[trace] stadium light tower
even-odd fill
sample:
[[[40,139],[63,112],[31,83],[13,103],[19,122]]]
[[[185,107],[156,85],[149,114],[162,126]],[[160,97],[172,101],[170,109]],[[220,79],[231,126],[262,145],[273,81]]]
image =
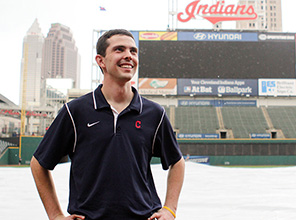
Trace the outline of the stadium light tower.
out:
[[[168,0],[168,30],[173,31],[177,28],[177,20],[178,4],[178,0]]]

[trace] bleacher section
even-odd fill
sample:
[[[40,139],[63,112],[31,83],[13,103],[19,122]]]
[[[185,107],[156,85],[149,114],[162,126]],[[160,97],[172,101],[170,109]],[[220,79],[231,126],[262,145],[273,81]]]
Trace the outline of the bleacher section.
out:
[[[163,108],[164,108],[166,113],[168,116],[169,118],[170,114],[170,108],[166,106],[163,106]]]
[[[296,107],[268,107],[267,110],[270,118],[272,122],[275,129],[281,129],[283,132],[286,138],[296,138]]]
[[[250,138],[250,133],[255,133],[259,134],[266,133],[266,130],[269,129],[266,121],[262,111],[260,108],[254,107],[224,107],[222,108],[221,108],[224,124],[226,129],[232,129],[233,134],[235,139],[236,138]]]
[[[216,130],[219,129],[219,124],[217,116],[215,107],[188,107],[180,106],[175,109],[175,128],[178,129],[180,133],[195,133],[212,134],[216,133]]]
[[[10,146],[16,146],[16,144],[5,141],[0,139],[0,155]]]

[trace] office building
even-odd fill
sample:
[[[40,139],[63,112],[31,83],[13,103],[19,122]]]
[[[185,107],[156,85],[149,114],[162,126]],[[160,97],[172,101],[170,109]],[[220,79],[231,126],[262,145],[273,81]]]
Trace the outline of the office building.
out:
[[[253,5],[255,11],[258,15],[257,19],[255,20],[237,21],[236,23],[236,27],[237,29],[246,30],[256,30],[274,32],[281,32],[282,30],[282,17],[281,0],[239,0],[239,4],[249,5]]]
[[[44,41],[44,37],[41,32],[41,28],[40,27],[37,18],[27,32],[23,40],[23,52],[21,64],[21,72],[20,95],[20,103],[22,103],[24,97],[26,99],[26,106],[39,106],[40,102],[41,78],[42,51]]]
[[[43,52],[42,69],[42,75],[43,79],[52,78],[66,78],[73,79],[73,88],[80,88],[80,59],[76,45],[70,28],[58,23],[56,23],[51,25],[51,27],[44,42]]]

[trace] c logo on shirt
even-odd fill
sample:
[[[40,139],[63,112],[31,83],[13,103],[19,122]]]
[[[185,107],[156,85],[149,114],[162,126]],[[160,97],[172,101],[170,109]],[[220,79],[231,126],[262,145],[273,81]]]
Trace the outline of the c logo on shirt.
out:
[[[140,127],[141,129],[141,121],[136,121],[135,126],[135,127],[139,129]]]

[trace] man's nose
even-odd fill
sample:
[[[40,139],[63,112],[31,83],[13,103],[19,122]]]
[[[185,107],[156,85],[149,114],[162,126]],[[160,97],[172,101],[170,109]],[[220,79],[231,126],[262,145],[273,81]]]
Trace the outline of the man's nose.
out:
[[[128,61],[132,60],[132,58],[131,54],[126,54],[124,58],[124,59]]]
[[[126,51],[124,55],[124,59],[127,60],[132,60],[132,55],[130,51]]]

